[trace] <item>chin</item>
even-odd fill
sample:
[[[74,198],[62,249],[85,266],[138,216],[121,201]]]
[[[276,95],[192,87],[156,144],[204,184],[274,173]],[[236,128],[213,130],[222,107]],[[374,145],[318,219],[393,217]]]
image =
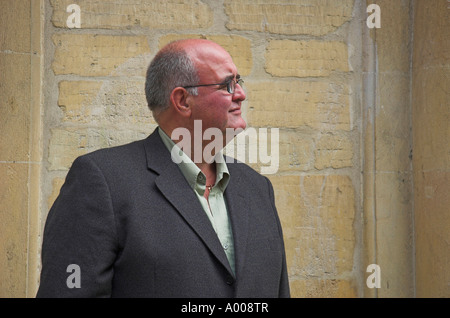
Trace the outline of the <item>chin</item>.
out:
[[[228,128],[232,128],[236,130],[236,129],[240,129],[245,130],[245,129],[247,125],[245,121],[241,118],[240,119],[236,121],[236,120],[231,123],[230,122]]]

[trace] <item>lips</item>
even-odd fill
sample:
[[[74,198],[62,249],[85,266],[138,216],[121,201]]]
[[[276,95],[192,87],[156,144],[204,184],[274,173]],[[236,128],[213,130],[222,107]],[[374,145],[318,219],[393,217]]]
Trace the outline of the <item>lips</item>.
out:
[[[236,109],[229,112],[232,114],[235,115],[241,115],[241,110],[240,109]]]
[[[241,108],[239,105],[238,107],[234,107],[229,110],[230,113],[239,113],[241,112]]]

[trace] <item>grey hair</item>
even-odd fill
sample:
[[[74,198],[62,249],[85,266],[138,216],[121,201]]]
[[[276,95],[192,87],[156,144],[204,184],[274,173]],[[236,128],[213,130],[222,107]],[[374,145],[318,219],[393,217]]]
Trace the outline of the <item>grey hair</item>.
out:
[[[148,106],[153,113],[156,120],[157,115],[169,107],[171,93],[175,87],[189,86],[198,84],[199,80],[195,64],[184,50],[173,45],[166,48],[160,51],[155,57],[148,67],[146,76],[145,91]],[[191,94],[196,96],[198,93],[197,88],[190,88],[186,90]]]

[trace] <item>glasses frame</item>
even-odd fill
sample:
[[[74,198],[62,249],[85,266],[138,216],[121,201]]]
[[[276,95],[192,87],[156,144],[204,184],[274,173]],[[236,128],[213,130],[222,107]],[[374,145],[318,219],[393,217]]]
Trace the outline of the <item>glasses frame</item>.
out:
[[[222,86],[226,85],[227,91],[230,94],[234,95],[236,84],[239,84],[241,87],[244,82],[245,81],[241,78],[236,79],[238,80],[232,79],[228,79],[221,83],[207,84],[193,85],[187,86],[183,86],[184,89],[199,87],[203,87],[219,85]]]

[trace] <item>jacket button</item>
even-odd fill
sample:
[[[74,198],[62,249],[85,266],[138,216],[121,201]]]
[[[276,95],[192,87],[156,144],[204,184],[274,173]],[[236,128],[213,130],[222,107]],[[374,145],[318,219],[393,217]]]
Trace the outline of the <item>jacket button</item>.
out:
[[[226,281],[226,282],[228,285],[232,285],[234,282],[234,278],[230,275],[228,275]]]

